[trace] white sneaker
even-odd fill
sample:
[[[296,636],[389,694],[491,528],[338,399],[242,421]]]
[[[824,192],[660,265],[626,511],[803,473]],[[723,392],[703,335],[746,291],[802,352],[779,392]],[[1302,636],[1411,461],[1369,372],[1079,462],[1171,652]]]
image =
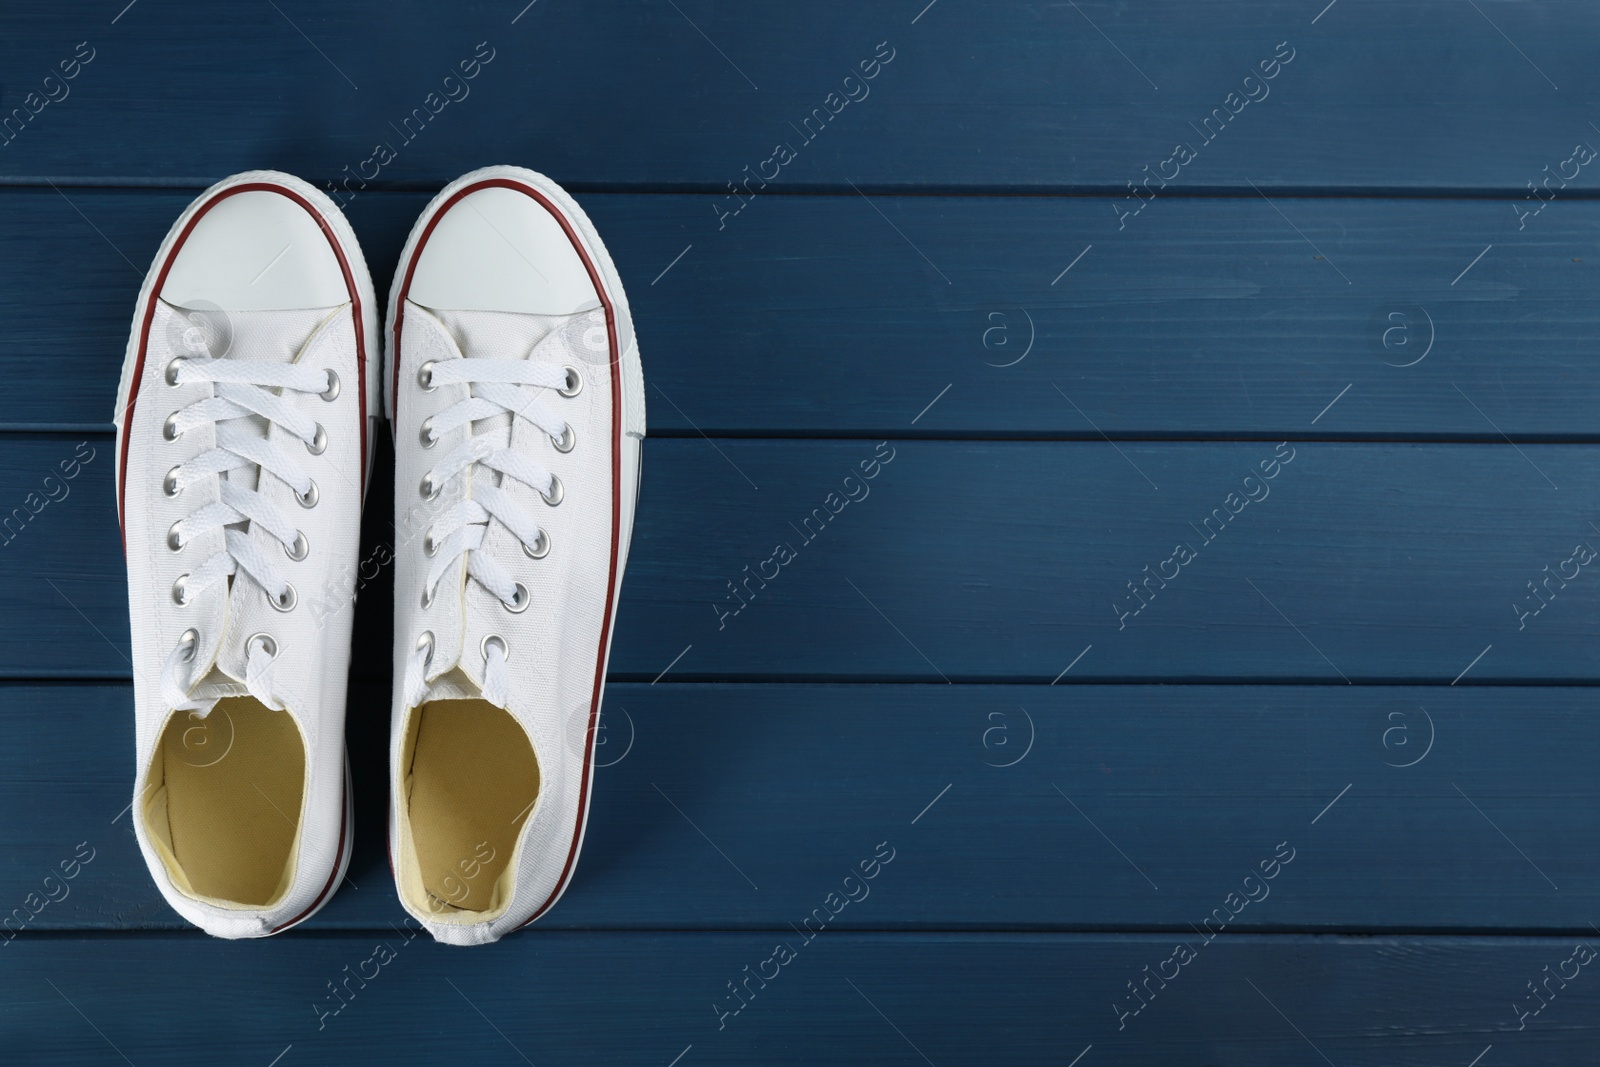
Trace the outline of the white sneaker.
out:
[[[375,297],[355,235],[331,200],[303,181],[276,172],[248,172],[213,185],[186,209],[162,244],[140,294],[116,403],[118,503],[128,567],[137,751],[133,820],[144,857],[162,894],[183,917],[217,937],[268,936],[306,919],[330,897],[349,860],[351,815],[343,736],[352,613],[346,576],[354,572],[373,418],[378,414]],[[344,608],[317,619],[307,605],[343,595]]]
[[[593,755],[612,628],[631,536],[645,420],[642,372],[631,318],[619,278],[588,217],[554,182],[528,169],[494,166],[465,175],[442,190],[418,219],[400,259],[389,304],[387,389],[396,447],[395,711],[392,719],[390,853],[401,902],[441,942],[465,945],[491,942],[545,914],[570,882],[583,837],[593,779]]]

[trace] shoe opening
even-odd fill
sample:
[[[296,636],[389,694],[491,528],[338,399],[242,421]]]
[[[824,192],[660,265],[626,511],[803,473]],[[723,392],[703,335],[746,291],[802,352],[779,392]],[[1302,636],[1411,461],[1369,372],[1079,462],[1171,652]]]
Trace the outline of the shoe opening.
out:
[[[399,863],[401,892],[413,910],[436,921],[459,923],[485,922],[504,912],[512,896],[514,872],[512,861],[521,830],[538,798],[541,776],[532,744],[522,726],[505,710],[480,698],[427,701],[412,712],[400,760],[405,776]]]
[[[264,909],[282,900],[292,884],[304,801],[306,746],[294,718],[286,712],[270,710],[250,695],[221,699],[204,719],[192,712],[175,712],[166,723],[152,758],[142,813],[146,833],[164,862],[171,880],[181,892],[216,906]]]

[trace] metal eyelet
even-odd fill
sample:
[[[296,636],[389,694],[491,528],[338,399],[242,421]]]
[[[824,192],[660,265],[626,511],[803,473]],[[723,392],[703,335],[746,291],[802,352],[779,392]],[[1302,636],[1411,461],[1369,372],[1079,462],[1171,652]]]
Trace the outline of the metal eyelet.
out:
[[[437,387],[433,384],[431,379],[435,361],[427,361],[418,368],[417,377],[419,386],[425,391],[434,391]]]
[[[166,441],[175,441],[181,436],[181,432],[176,429],[176,422],[179,412],[173,412],[164,423],[163,428],[163,436]]]
[[[190,576],[187,572],[175,579],[172,588],[172,597],[175,603],[180,606],[186,606],[189,602],[186,591],[187,581]]]
[[[421,607],[424,609],[430,608],[437,594],[437,584],[423,589],[421,600]]]
[[[426,557],[431,558],[435,555],[438,549],[438,545],[434,540],[431,533],[424,535],[423,546],[423,550]]]
[[[531,548],[526,544],[521,545],[525,554],[532,559],[542,559],[548,554],[550,547],[550,539],[546,532],[540,528],[535,543]]]
[[[277,611],[286,613],[293,610],[297,603],[297,596],[294,586],[286,583],[286,594],[282,599],[268,595],[267,599],[270,605]]]
[[[315,428],[313,438],[310,442],[306,442],[306,448],[311,455],[320,455],[324,453],[327,447],[327,433],[322,424],[318,423]]]
[[[284,546],[286,554],[290,560],[298,562],[306,559],[309,553],[309,542],[303,532],[297,530],[294,541],[289,545]]]
[[[423,448],[432,448],[436,444],[438,439],[432,433],[432,415],[422,421],[419,431],[419,436],[421,444]]]
[[[429,501],[436,499],[439,495],[441,487],[435,483],[431,472],[423,477],[420,487],[422,499]]]
[[[182,489],[178,484],[179,466],[175,466],[166,475],[163,482],[163,490],[166,496],[171,497],[176,497],[181,493]]]
[[[502,601],[502,605],[510,612],[514,614],[519,614],[525,611],[531,602],[531,594],[523,583],[517,582],[515,586],[515,592],[513,601],[509,603]]]
[[[561,453],[570,453],[575,446],[576,438],[574,430],[570,423],[565,426],[562,435],[551,439],[554,448]]]
[[[424,631],[419,638],[415,647],[418,650],[425,650],[425,665],[430,662],[434,651],[435,643],[434,634],[430,631]]]
[[[246,642],[246,651],[248,656],[249,651],[259,643],[262,648],[270,658],[277,658],[279,647],[273,636],[263,633],[255,633]]]
[[[319,493],[318,488],[314,480],[309,482],[309,490],[303,495],[297,492],[295,495],[298,502],[303,508],[310,509],[315,507],[319,499]]]
[[[185,543],[181,537],[179,528],[182,520],[179,520],[170,527],[167,537],[167,543],[169,548],[173,551],[179,551],[183,548]]]
[[[340,381],[338,375],[330,368],[327,372],[329,383],[328,388],[320,394],[323,400],[333,402],[340,395]]]
[[[509,648],[504,638],[496,634],[487,634],[480,643],[480,651],[486,663],[488,659],[488,650],[491,644],[497,644],[500,648],[504,658],[509,661]]]
[[[164,376],[166,381],[169,386],[179,386],[178,377],[180,369],[185,357],[174,357],[165,368]]]
[[[548,493],[541,491],[541,495],[547,505],[552,506],[559,505],[564,497],[564,488],[559,478],[552,475],[551,487]]]
[[[564,367],[566,375],[566,384],[557,390],[562,396],[570,398],[579,394],[582,389],[583,381],[578,369],[569,365]]]
[[[183,656],[184,662],[192,662],[198,647],[199,635],[197,629],[189,628],[181,635],[178,642],[178,646],[188,645],[187,655]]]

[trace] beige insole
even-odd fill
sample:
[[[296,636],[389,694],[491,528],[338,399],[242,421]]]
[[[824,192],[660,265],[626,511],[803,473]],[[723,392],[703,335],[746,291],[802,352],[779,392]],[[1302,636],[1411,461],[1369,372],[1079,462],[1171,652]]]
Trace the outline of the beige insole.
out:
[[[537,761],[526,733],[508,712],[481,699],[431,701],[419,708],[410,772],[408,812],[423,885],[429,895],[428,910],[486,911],[496,904],[495,890],[510,861],[521,826],[528,816],[541,784]]]
[[[269,905],[286,885],[301,810],[305,771],[305,750],[297,725],[287,712],[269,710],[252,696],[221,699],[205,719],[175,713],[163,731],[159,752],[163,770],[168,846],[193,894],[255,907]]]

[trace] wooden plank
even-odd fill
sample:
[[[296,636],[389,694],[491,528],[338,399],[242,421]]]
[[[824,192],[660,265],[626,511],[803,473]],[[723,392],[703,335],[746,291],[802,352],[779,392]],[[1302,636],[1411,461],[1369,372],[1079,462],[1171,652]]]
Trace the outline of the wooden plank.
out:
[[[1211,929],[1320,932],[1585,931],[1600,882],[1600,856],[1572,845],[1600,832],[1588,754],[1600,747],[1600,691],[1586,687],[668,685],[612,684],[593,807],[577,881],[540,929],[736,930],[797,925],[831,892],[853,894],[828,929],[1154,931],[1188,935],[1212,917]],[[183,928],[150,884],[130,827],[132,724],[125,684],[0,687],[0,809],[19,814],[0,824],[0,888],[15,931]],[[347,882],[311,927],[372,930],[402,921],[384,849],[389,702],[387,686],[354,686],[348,735],[355,778],[356,847]],[[94,858],[44,905],[45,877],[78,851]],[[867,887],[843,881],[882,847],[895,857]]]
[[[392,929],[364,937],[317,938],[291,934],[269,946],[195,938],[20,939],[8,947],[0,1015],[13,1055],[30,1064],[152,1062],[180,1064],[386,1062],[737,1064],[1054,1064],[1222,1063],[1246,1067],[1299,1063],[1470,1064],[1528,1065],[1584,1062],[1596,1038],[1597,985],[1575,955],[1574,939],[1219,937],[1192,950],[1193,958],[1150,980],[1153,999],[1118,1028],[1119,1003],[1137,1003],[1126,986],[1174,958],[1173,938],[1105,935],[828,935],[774,959],[775,944],[801,940],[788,931],[693,935],[536,933],[468,955]],[[1552,976],[1547,1004],[1518,1031],[1514,1005],[1536,1002],[1524,984],[1559,970],[1575,976],[1563,986]],[[771,979],[750,978],[748,1000],[736,1000],[728,985],[764,969]],[[161,960],[160,980],[151,981],[151,957]],[[717,1014],[742,1002],[738,1016]]]
[[[1583,502],[1600,495],[1600,475],[1588,446],[1221,442],[1185,443],[766,441],[647,440],[642,497],[611,664],[614,678],[650,681],[670,668],[672,679],[1007,680],[1050,682],[1071,666],[1071,681],[1279,680],[1319,682],[1593,682],[1600,587],[1584,569],[1599,535]],[[128,678],[126,606],[107,437],[89,437],[94,456],[54,504],[45,478],[81,446],[74,437],[12,435],[0,457],[0,518],[33,501],[43,507],[0,551],[0,578],[12,609],[0,618],[0,677]],[[379,464],[366,518],[370,582],[358,615],[355,659],[362,676],[387,680],[391,642],[388,576],[379,565],[394,537],[388,463]],[[301,590],[308,607],[342,592]]]
[[[1351,437],[1552,440],[1600,440],[1600,377],[1590,371],[1590,348],[1600,328],[1600,288],[1585,235],[1600,222],[1600,203],[1556,202],[1519,232],[1514,214],[1498,200],[1238,199],[1159,200],[1122,230],[1099,202],[1084,198],[771,197],[720,231],[699,197],[585,195],[626,279],[643,339],[653,434],[1122,437]],[[0,296],[13,310],[0,346],[0,369],[16,387],[0,396],[0,428],[107,427],[135,294],[155,248],[190,193],[10,190],[0,195]],[[350,208],[382,293],[424,195],[371,194]]]
[[[1126,184],[1165,170],[1184,189],[1299,187],[1501,191],[1516,198],[1593,134],[1583,105],[1600,87],[1588,48],[1598,17],[1584,2],[1422,6],[1349,0],[1319,14],[1320,4],[1080,3],[854,5],[840,1],[779,11],[710,4],[523,4],[391,5],[381,20],[349,5],[323,7],[296,0],[197,19],[189,7],[145,4],[104,20],[46,5],[8,13],[0,61],[13,74],[4,107],[38,109],[0,153],[0,171],[13,180],[204,182],[266,163],[323,183],[344,178],[437,186],[488,157],[531,162],[568,183],[716,191],[764,170],[775,188],[897,186],[1095,189],[1126,197]],[[45,82],[83,41],[92,60],[69,82]],[[1171,164],[1175,143],[1190,145],[1193,161]]]

